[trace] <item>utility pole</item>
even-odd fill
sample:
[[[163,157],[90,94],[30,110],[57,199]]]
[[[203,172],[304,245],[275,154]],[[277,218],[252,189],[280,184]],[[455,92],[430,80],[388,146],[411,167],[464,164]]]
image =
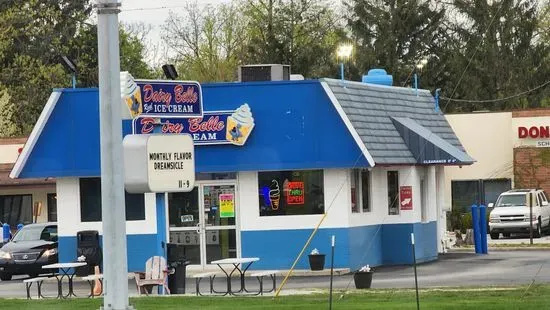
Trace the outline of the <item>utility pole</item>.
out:
[[[118,16],[120,4],[117,0],[97,0],[98,28],[99,99],[100,107],[100,138],[101,160],[101,190],[103,237],[103,246],[104,284],[105,291],[103,309],[108,310],[120,310],[133,309],[129,306],[128,291],[127,253],[124,183],[121,108],[119,42],[119,29]]]

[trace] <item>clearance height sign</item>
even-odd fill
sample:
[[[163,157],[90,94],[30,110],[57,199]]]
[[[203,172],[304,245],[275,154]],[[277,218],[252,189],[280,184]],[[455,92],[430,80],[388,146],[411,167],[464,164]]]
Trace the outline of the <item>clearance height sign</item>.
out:
[[[188,192],[193,189],[195,180],[194,151],[193,140],[190,135],[181,134],[183,135],[129,135],[124,138],[125,186],[127,191],[131,193],[160,192]]]

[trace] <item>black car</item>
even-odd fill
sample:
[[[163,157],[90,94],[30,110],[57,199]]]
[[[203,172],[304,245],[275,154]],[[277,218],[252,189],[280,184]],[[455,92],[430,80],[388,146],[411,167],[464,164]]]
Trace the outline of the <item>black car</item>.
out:
[[[57,223],[41,223],[39,224],[30,224],[25,226],[15,234],[13,238],[0,249],[0,279],[4,281],[11,280],[12,275],[28,274],[29,276],[34,277],[42,273],[49,273],[41,266],[58,262],[58,246]]]

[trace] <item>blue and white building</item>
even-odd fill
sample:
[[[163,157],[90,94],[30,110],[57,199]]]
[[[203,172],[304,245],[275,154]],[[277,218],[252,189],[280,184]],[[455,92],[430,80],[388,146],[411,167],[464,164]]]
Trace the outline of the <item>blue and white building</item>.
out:
[[[340,80],[322,79],[316,80],[222,83],[201,85],[203,118],[179,120],[136,116],[147,109],[127,109],[123,121],[123,135],[144,132],[188,132],[195,138],[196,183],[193,191],[186,193],[126,194],[126,210],[129,271],[143,270],[145,262],[152,255],[164,255],[166,242],[184,244],[187,259],[200,268],[206,267],[212,260],[229,257],[260,257],[254,268],[288,269],[325,213],[326,217],[305,253],[317,248],[321,253],[330,253],[330,236],[336,236],[335,267],[355,269],[363,265],[411,264],[412,260],[410,234],[414,231],[416,238],[416,256],[419,261],[434,261],[441,251],[446,222],[444,208],[444,165],[470,165],[475,161],[468,156],[441,112],[437,111],[435,102],[429,91]],[[102,234],[101,215],[100,181],[99,98],[98,89],[55,89],[51,95],[11,174],[12,178],[56,178],[60,261],[73,261],[76,257],[76,233],[82,230],[97,230]],[[298,269],[308,269],[307,254],[297,264]],[[230,135],[233,129],[240,130],[240,139]]]

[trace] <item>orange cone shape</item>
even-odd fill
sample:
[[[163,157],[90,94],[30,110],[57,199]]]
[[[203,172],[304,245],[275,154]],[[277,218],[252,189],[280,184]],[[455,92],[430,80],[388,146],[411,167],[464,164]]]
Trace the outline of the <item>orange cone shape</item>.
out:
[[[102,293],[102,285],[100,280],[98,279],[96,279],[94,284],[93,295],[96,296],[100,296]],[[100,273],[99,266],[95,266],[94,271],[95,275],[99,275]]]

